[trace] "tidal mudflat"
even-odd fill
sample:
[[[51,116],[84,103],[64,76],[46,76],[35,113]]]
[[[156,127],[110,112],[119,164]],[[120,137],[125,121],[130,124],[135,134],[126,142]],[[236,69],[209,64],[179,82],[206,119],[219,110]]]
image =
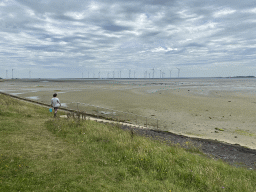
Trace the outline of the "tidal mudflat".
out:
[[[57,91],[60,101],[70,108],[75,108],[78,102],[140,115],[157,119],[162,123],[161,129],[175,133],[195,137],[211,139],[215,139],[233,144],[239,144],[251,148],[256,149],[256,120],[255,116],[256,110],[256,79],[252,78],[201,78],[199,79],[104,79],[76,79],[71,80],[63,79],[54,80],[52,79],[8,80],[0,83],[0,91],[26,98],[34,98],[45,103],[50,103],[53,93]]]

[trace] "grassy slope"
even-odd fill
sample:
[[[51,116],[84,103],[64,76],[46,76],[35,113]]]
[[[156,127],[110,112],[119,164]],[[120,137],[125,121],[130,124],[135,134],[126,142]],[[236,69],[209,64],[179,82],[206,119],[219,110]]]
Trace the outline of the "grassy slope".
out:
[[[62,119],[54,119],[47,109],[34,105],[15,100],[0,94],[0,191],[183,191],[251,191],[256,191],[256,171],[232,167],[222,162],[209,159],[199,154],[194,154],[177,147],[173,147],[138,136],[134,136],[115,127],[94,122]]]

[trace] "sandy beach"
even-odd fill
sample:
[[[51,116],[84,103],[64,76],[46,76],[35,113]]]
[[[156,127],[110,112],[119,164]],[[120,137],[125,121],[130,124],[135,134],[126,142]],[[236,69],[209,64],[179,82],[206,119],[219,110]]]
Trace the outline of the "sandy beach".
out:
[[[255,95],[256,91],[255,82],[255,78],[249,79],[207,78],[209,79],[152,79],[138,80],[135,79],[85,80],[8,80],[0,83],[0,91],[15,95],[49,103],[53,93],[57,92],[59,98],[65,107],[75,108],[78,102],[131,113],[160,120],[160,129],[192,137],[206,138],[244,146],[254,149],[256,149],[256,131],[255,126],[256,122],[255,115],[256,99]],[[80,108],[82,111],[82,104]]]

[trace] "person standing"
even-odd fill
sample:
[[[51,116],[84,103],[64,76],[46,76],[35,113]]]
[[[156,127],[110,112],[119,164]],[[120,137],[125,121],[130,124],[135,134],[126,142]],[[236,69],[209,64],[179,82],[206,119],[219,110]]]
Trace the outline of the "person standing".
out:
[[[57,97],[57,93],[55,93],[54,92],[53,97],[51,100],[51,105],[54,109],[54,117],[56,117],[58,109],[61,105],[60,101]]]

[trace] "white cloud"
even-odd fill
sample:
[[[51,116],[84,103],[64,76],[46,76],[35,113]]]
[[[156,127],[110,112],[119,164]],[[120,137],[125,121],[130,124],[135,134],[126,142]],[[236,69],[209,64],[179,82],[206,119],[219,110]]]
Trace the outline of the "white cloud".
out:
[[[85,18],[85,12],[68,12],[63,15],[65,15],[77,20],[80,20]]]
[[[226,8],[227,9],[223,9],[213,13],[213,16],[216,17],[222,17],[228,15],[233,14],[237,11],[235,10],[234,10]]]
[[[243,11],[243,12],[256,14],[256,8],[251,8],[253,9],[248,9]]]
[[[159,47],[152,49],[151,52],[166,52],[170,51],[177,50],[177,48],[173,49],[174,48],[168,48]]]

